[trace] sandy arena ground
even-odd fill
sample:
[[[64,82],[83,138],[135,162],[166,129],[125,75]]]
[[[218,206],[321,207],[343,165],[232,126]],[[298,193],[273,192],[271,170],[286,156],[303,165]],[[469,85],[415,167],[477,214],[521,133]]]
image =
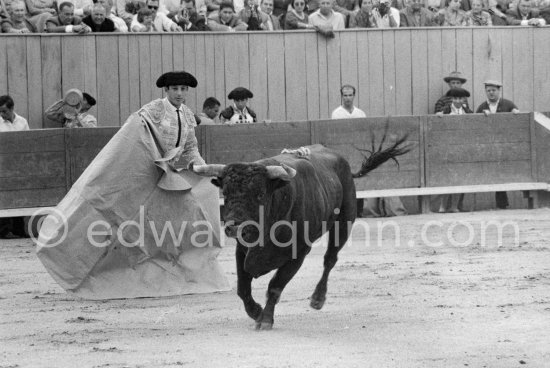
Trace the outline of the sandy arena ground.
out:
[[[67,295],[48,275],[36,257],[30,240],[5,240],[0,243],[0,367],[303,367],[550,367],[550,209],[478,212],[462,214],[430,214],[380,220],[360,219],[354,229],[353,241],[340,253],[340,260],[330,277],[327,303],[322,311],[310,310],[308,298],[322,272],[323,245],[314,248],[300,271],[284,292],[276,313],[273,331],[254,331],[254,322],[247,317],[235,291],[236,279],[233,257],[234,246],[229,243],[218,257],[234,288],[232,292],[157,299],[118,300],[102,302],[79,300]],[[254,282],[254,296],[262,302],[269,276]],[[490,225],[482,238],[482,229],[490,220],[504,225],[500,242],[496,226]]]

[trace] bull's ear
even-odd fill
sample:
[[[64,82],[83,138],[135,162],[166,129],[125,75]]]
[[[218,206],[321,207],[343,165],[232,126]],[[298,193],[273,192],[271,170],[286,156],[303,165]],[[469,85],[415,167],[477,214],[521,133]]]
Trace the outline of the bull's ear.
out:
[[[273,186],[273,190],[277,190],[289,184],[289,182],[288,180],[278,179],[272,179],[271,181]]]
[[[212,178],[211,181],[212,184],[216,186],[221,188],[222,187],[221,182],[222,181],[218,178]]]

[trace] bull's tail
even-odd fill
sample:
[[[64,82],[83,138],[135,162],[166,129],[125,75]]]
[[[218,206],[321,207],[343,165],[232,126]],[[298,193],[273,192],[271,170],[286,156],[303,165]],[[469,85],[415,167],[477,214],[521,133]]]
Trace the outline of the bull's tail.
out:
[[[353,178],[361,178],[387,161],[391,159],[399,166],[399,162],[397,161],[397,157],[405,154],[412,150],[412,144],[404,144],[409,136],[405,135],[398,139],[389,147],[385,149],[381,149],[387,137],[388,125],[386,125],[383,137],[377,150],[375,146],[375,137],[373,133],[371,150],[363,149],[356,147],[355,148],[360,151],[363,158],[362,164],[360,170],[352,175]],[[363,152],[368,152],[369,156],[362,153]]]

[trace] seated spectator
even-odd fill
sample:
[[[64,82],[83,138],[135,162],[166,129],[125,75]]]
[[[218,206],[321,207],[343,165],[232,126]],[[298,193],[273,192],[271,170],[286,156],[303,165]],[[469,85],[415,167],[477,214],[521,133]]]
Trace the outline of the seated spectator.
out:
[[[229,99],[233,100],[233,105],[228,107],[221,112],[220,115],[221,122],[229,125],[240,124],[248,124],[257,122],[256,113],[247,107],[248,100],[254,96],[251,91],[243,87],[238,87],[232,90],[228,96]]]
[[[153,17],[152,26],[152,32],[182,32],[182,29],[174,22],[168,18],[166,14],[158,12],[159,6],[159,0],[148,0],[146,4],[148,8],[152,11],[152,19]],[[132,31],[134,28],[134,26],[139,27],[137,17],[137,13],[132,20],[131,27]]]
[[[29,130],[29,126],[27,120],[15,113],[14,108],[14,102],[11,96],[5,95],[0,97],[0,132]]]
[[[272,15],[278,18],[279,18],[280,22],[284,20],[287,12],[289,11],[290,7],[291,0],[272,0],[273,2],[273,6]]]
[[[53,15],[57,14],[57,10],[56,8],[57,4],[55,0],[25,0],[25,5],[26,3],[28,13],[30,17],[36,16],[41,14],[46,13]]]
[[[86,16],[91,14],[91,10],[94,2],[96,2],[97,1],[87,0],[67,0],[70,1],[74,6],[74,14],[82,18]]]
[[[409,4],[400,13],[400,27],[427,27],[437,25],[434,13],[426,9],[422,5],[422,0],[409,0]]]
[[[490,13],[491,17],[492,24],[496,26],[504,26],[508,25],[508,16],[503,12],[507,11],[507,8],[503,8],[499,1],[495,0],[484,0],[484,4],[483,7]]]
[[[446,8],[446,4],[445,0],[424,0],[424,5],[426,9],[436,14],[442,9]]]
[[[345,23],[344,16],[340,13],[333,11],[333,4],[334,0],[320,0],[320,8],[315,13],[309,15],[309,24],[313,26],[317,29],[322,33],[328,31],[341,30],[345,29]]]
[[[350,21],[349,28],[376,28],[376,24],[373,15],[373,0],[362,0],[361,7],[359,11],[351,16]]]
[[[472,9],[466,13],[467,20],[466,25],[469,26],[492,26],[491,14],[483,9],[483,4],[482,0],[472,0],[471,5]]]
[[[519,109],[517,107],[512,101],[501,98],[501,91],[502,83],[495,80],[486,80],[484,83],[487,100],[478,106],[476,113],[483,113],[486,115],[493,113],[510,112],[515,113],[519,113]],[[506,192],[495,192],[496,207],[503,210],[509,206],[508,198]]]
[[[255,0],[245,0],[245,4],[243,9],[239,13],[239,17],[243,22],[247,24],[247,30],[250,31],[264,30],[268,30],[266,25],[263,23],[267,22],[268,16],[260,11],[259,5],[256,5]],[[273,1],[269,0],[267,1]]]
[[[76,119],[70,120],[65,123],[65,128],[90,128],[97,127],[97,122],[96,118],[92,115],[88,113],[90,108],[96,105],[96,100],[92,96],[85,92],[83,92],[82,95],[83,96],[81,108],[78,114]]]
[[[359,0],[335,0],[334,3],[333,10],[340,13],[344,15],[346,27],[349,24],[350,18],[352,15],[357,13],[360,7],[359,4]]]
[[[133,22],[131,32],[153,32],[153,11],[147,8],[143,8],[138,11],[137,16],[137,22]]]
[[[114,13],[126,23],[128,29],[131,29],[131,23],[134,17],[138,12],[141,8],[146,8],[145,0],[115,0]]]
[[[218,116],[221,104],[215,97],[209,97],[204,101],[203,106],[203,110],[198,116],[200,120],[200,125],[219,125],[220,123]]]
[[[437,20],[439,25],[444,26],[458,27],[467,25],[468,19],[465,11],[461,9],[461,4],[462,4],[460,0],[450,0],[447,7],[444,9],[440,10],[437,16]]]
[[[544,18],[540,17],[539,13],[537,9],[533,8],[531,0],[519,0],[518,4],[516,9],[512,9],[507,12],[508,17],[507,20],[509,25],[534,26],[545,26],[546,22]]]
[[[306,0],[293,0],[291,4],[290,10],[286,13],[285,20],[285,30],[306,29],[311,29],[314,27],[308,23],[308,15],[305,11]]]
[[[59,11],[59,15],[48,18],[46,22],[46,31],[49,33],[74,33],[83,34],[91,32],[91,28],[81,22],[81,18],[74,16],[74,6],[69,2],[64,2],[60,4]]]
[[[460,9],[466,12],[467,11],[471,10],[471,0],[458,0],[459,2],[459,9]],[[454,0],[441,0],[440,10],[448,7],[450,2]]]
[[[205,4],[207,9],[207,16],[214,15],[218,14],[221,4],[225,1],[221,0],[205,0]]]
[[[375,6],[373,10],[372,9],[373,18],[375,22],[376,28],[395,28],[399,27],[400,23],[400,14],[398,10],[390,5],[391,0],[375,0]]]
[[[104,7],[100,4],[95,4],[92,8],[91,14],[87,16],[82,20],[84,24],[91,28],[92,32],[115,32],[115,27],[114,22],[106,17],[106,11]]]
[[[9,13],[10,17],[6,19],[1,20],[1,31],[4,33],[36,33],[37,31],[36,27],[27,17],[26,10],[26,6],[24,2],[20,1],[15,1],[11,3]]]
[[[211,14],[208,19],[208,26],[211,31],[226,32],[244,31],[248,28],[247,24],[242,21],[235,13],[234,8],[232,2],[227,1],[220,4],[220,9],[218,13]]]
[[[176,22],[182,29],[184,31],[209,31],[209,29],[206,25],[205,13],[197,12],[195,0],[182,0],[181,6],[182,8],[179,12],[175,13],[171,12],[173,15],[172,20]]]
[[[112,12],[113,4],[113,0],[97,0],[98,4],[100,4],[105,8],[106,14],[106,18],[111,20],[114,24],[115,28],[115,32],[120,32],[124,33],[128,32],[128,27],[125,21],[121,18],[117,16]]]
[[[280,22],[278,17],[273,14],[273,0],[261,0],[260,5],[262,13],[267,17],[265,24],[266,30],[271,31],[277,30],[281,30]]]

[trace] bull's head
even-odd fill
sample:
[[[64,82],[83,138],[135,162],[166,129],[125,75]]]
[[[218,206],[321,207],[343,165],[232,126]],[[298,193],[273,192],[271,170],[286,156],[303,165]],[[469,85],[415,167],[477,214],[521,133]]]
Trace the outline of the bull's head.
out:
[[[235,238],[239,236],[247,243],[253,243],[259,238],[259,232],[264,230],[265,225],[269,225],[269,219],[260,217],[270,212],[273,194],[278,189],[286,185],[296,174],[296,170],[283,164],[279,166],[267,166],[256,163],[235,163],[226,165],[201,165],[192,167],[195,173],[205,176],[215,176],[211,182],[222,189],[225,203],[222,215],[225,223],[225,232],[227,236]]]

